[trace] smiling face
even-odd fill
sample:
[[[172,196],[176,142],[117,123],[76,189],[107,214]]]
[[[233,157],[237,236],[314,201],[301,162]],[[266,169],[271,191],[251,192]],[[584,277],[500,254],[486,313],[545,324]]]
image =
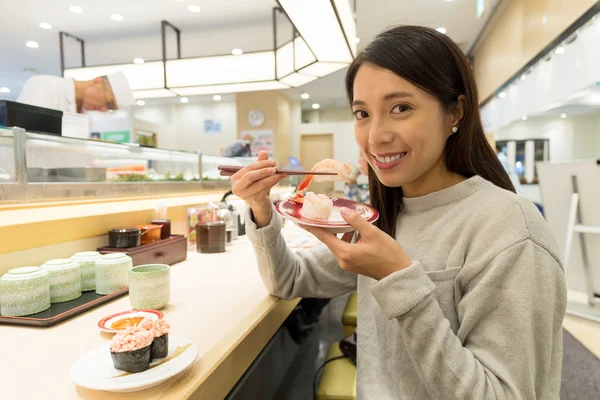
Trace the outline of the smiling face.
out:
[[[419,195],[431,192],[430,188],[440,185],[435,183],[449,174],[444,161],[444,150],[447,139],[451,135],[454,117],[443,110],[441,104],[435,97],[388,70],[366,63],[358,69],[353,88],[353,112],[355,116],[355,138],[363,154],[382,184],[389,187],[403,187],[404,195]]]

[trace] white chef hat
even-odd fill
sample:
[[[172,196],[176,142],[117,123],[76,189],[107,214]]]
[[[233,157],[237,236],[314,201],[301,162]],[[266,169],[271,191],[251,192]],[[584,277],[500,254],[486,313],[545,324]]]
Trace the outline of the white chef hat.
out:
[[[134,98],[126,76],[120,71],[113,73],[106,76],[113,92],[115,100],[119,109],[121,109],[134,105]]]

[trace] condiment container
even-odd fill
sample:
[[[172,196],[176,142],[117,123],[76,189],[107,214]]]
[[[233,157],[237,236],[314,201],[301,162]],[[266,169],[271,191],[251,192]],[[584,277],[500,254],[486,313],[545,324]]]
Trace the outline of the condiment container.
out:
[[[156,225],[150,224],[148,225],[140,225],[136,226],[141,230],[141,244],[149,244],[161,240],[161,231],[162,225]]]
[[[109,238],[109,246],[115,248],[130,248],[137,247],[141,245],[141,230],[138,228],[120,228],[118,229],[111,229],[108,234]]]
[[[4,316],[22,316],[29,315],[41,312],[50,308],[50,292],[49,275],[47,271],[43,270],[39,267],[21,267],[9,270],[0,280],[0,314]]]
[[[110,253],[100,257],[96,262],[96,293],[99,294],[104,295],[112,293],[122,289],[128,286],[128,277],[129,269],[132,268],[133,264],[131,257],[123,253]]]
[[[102,256],[99,252],[91,251],[85,252],[80,252],[73,255],[71,259],[76,261],[80,263],[81,281],[81,288],[82,292],[89,291],[93,291],[96,289],[96,285],[95,281],[96,277],[96,260]]]
[[[201,253],[214,253],[225,252],[226,236],[226,226],[224,221],[212,221],[214,222],[199,223],[195,226],[196,231],[197,251]]]
[[[81,275],[79,262],[69,259],[58,259],[46,261],[41,267],[48,272],[49,276],[51,303],[59,303],[73,300],[81,296]]]
[[[171,235],[171,221],[167,219],[156,219],[151,221],[152,224],[161,226],[161,240],[168,239]]]

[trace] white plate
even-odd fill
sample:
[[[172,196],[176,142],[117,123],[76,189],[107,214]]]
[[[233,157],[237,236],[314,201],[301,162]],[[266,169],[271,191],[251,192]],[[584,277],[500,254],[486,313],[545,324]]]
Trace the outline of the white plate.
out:
[[[71,377],[77,385],[85,388],[113,392],[133,392],[143,390],[157,385],[182,372],[192,365],[199,351],[194,343],[180,336],[169,334],[169,357],[173,356],[178,347],[189,345],[183,353],[153,368],[151,367],[164,360],[158,360],[150,364],[151,368],[144,372],[129,374],[114,368],[110,352],[110,343],[90,351],[76,362],[71,369]]]

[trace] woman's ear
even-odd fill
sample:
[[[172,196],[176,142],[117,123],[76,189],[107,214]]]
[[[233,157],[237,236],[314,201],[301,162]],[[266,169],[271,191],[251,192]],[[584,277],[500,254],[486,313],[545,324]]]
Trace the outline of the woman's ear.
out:
[[[459,128],[461,122],[464,116],[464,112],[466,104],[466,95],[460,95],[457,100],[456,106],[451,113],[452,117],[451,122],[451,129],[455,127]]]

